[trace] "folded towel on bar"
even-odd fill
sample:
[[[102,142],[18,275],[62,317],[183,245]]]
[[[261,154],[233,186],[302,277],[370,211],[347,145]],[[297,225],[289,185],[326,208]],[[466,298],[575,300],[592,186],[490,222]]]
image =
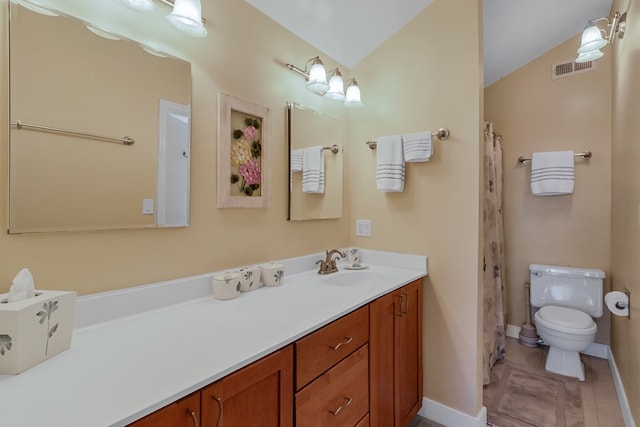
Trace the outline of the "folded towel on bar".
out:
[[[405,171],[405,165],[402,144],[402,139],[400,135],[377,137],[377,157],[376,174],[377,190],[385,192],[402,192],[404,187]]]
[[[561,195],[573,193],[575,180],[574,169],[574,151],[558,151],[556,152],[544,152],[532,153],[531,166],[531,190],[534,195],[544,196]]]
[[[322,146],[315,146],[303,149],[302,186],[303,193],[324,193],[325,182],[324,169],[324,150]]]
[[[291,172],[301,172],[303,169],[303,153],[304,149],[294,149],[296,150],[291,150],[290,159],[290,168]]]
[[[424,162],[429,161],[432,154],[433,154],[432,133],[424,131],[426,132],[419,132],[410,134],[402,135],[402,140],[405,162]]]

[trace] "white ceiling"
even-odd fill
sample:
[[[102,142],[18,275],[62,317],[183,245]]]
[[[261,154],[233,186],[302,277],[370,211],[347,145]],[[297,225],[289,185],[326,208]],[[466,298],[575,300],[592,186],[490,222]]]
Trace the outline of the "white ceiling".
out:
[[[352,68],[413,18],[431,4],[433,0],[322,0],[245,0],[250,4],[327,55],[348,67]],[[580,32],[589,19],[609,15],[612,0],[484,0],[484,69],[485,87],[491,84]]]

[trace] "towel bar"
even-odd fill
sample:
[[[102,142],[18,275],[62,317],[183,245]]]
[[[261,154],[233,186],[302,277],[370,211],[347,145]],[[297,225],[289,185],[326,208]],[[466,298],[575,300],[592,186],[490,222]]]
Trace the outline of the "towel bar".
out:
[[[446,128],[441,128],[436,132],[432,132],[432,137],[436,137],[440,140],[442,141],[446,140],[449,136],[450,135],[450,131]],[[369,147],[371,150],[376,149],[377,145],[377,141],[375,140],[368,140],[370,141],[366,141],[366,143]]]
[[[340,148],[338,145],[334,144],[335,145],[323,147],[324,150],[330,150],[333,154],[337,154],[340,150]]]
[[[583,152],[579,153],[574,153],[574,157],[581,157],[584,159],[590,159],[592,156],[592,152],[588,151]],[[531,158],[526,158],[522,156],[521,156],[516,160],[521,164],[525,164],[531,160]]]

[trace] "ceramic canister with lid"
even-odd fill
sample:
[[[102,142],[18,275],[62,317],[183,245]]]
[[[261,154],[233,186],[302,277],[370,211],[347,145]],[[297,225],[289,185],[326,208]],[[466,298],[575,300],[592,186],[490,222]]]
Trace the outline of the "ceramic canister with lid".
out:
[[[272,262],[267,264],[262,265],[261,268],[262,273],[261,275],[263,284],[266,286],[278,286],[282,284],[284,280],[284,265],[279,263]]]
[[[241,276],[239,273],[231,272],[225,272],[225,273],[213,276],[212,281],[212,287],[215,298],[219,300],[227,300],[235,298],[240,295],[241,287]]]

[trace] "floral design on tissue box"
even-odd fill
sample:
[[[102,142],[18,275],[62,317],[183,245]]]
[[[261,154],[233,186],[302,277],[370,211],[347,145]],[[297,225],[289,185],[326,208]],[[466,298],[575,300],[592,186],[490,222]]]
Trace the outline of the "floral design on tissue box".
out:
[[[47,327],[48,331],[45,349],[45,356],[49,355],[48,354],[49,340],[51,338],[58,328],[58,322],[51,326],[51,317],[52,313],[58,309],[58,301],[48,301],[43,304],[43,310],[39,311],[36,316],[40,317],[39,323],[43,325],[46,319],[47,323]]]

